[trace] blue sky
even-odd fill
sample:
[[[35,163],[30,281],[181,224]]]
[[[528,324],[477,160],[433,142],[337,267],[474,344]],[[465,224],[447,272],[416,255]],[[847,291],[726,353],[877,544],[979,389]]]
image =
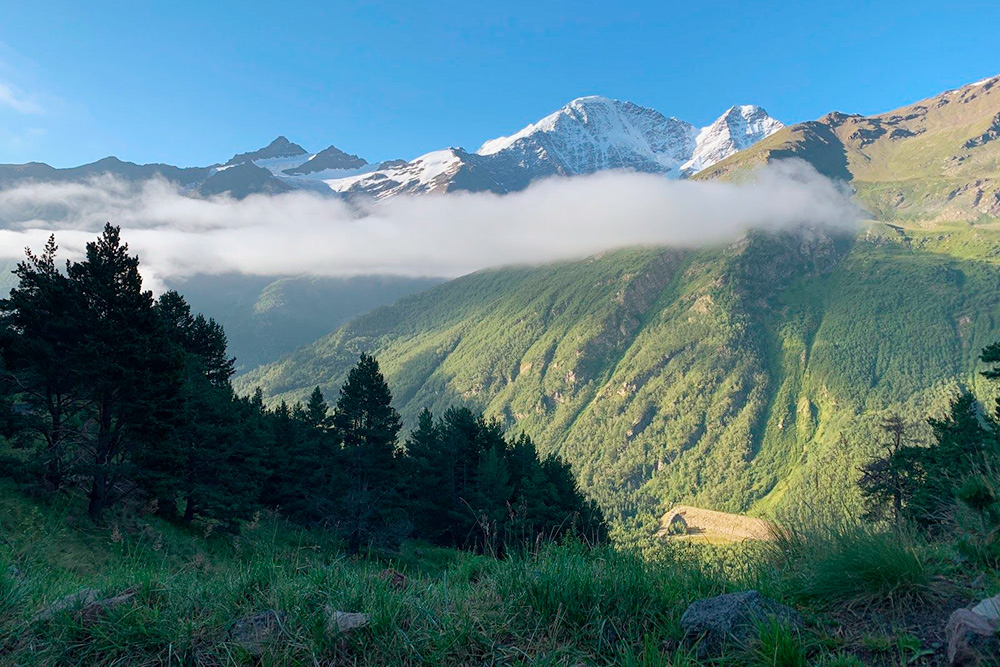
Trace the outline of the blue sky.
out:
[[[111,154],[131,161],[203,166],[261,146],[280,133],[314,151],[331,144],[373,160],[412,156],[451,145],[474,150],[483,140],[514,131],[584,94],[600,94],[629,100],[704,125],[733,103],[757,103],[786,123],[813,118],[831,110],[864,113],[884,111],[1000,72],[1000,49],[996,36],[1000,7],[995,3],[890,2],[868,3],[667,2],[457,2],[154,2],[1,2],[0,7],[0,163],[39,160],[61,167],[81,164]]]

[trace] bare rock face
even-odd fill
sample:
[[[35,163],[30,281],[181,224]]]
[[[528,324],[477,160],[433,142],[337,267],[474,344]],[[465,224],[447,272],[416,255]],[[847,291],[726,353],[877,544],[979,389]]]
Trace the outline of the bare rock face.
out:
[[[326,620],[327,632],[333,634],[347,634],[364,627],[368,625],[370,618],[368,614],[360,613],[346,612],[334,609],[328,605],[324,609]]]
[[[251,656],[258,657],[262,655],[268,645],[278,640],[284,633],[285,613],[273,610],[268,610],[235,620],[228,633],[228,640],[240,646]]]
[[[746,591],[695,601],[683,614],[680,623],[684,633],[683,644],[689,647],[695,646],[700,660],[721,653],[727,642],[744,643],[754,637],[758,623],[771,619],[798,628],[802,626],[802,616],[791,608],[764,597],[756,591]]]
[[[983,657],[996,655],[1000,647],[1000,638],[997,634],[997,621],[967,609],[958,609],[950,617],[946,627],[946,635],[948,643],[948,664],[954,667],[976,667],[983,664]]]

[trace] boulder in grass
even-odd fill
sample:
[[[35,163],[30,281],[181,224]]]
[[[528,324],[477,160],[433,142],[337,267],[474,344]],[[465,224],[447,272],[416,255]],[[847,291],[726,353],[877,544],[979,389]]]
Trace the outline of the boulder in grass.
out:
[[[722,653],[727,643],[744,644],[755,637],[759,623],[773,620],[795,628],[802,627],[802,617],[797,611],[767,598],[756,591],[746,591],[738,593],[726,594],[697,601],[689,606],[682,616],[680,623],[684,633],[683,644],[688,647],[695,647],[700,660]]]
[[[228,640],[240,646],[250,655],[256,657],[262,656],[267,646],[280,638],[284,633],[285,613],[273,610],[266,610],[239,619],[233,622],[228,633]]]
[[[327,632],[332,634],[336,633],[343,634],[347,634],[368,625],[370,618],[368,614],[351,612],[346,612],[334,609],[329,605],[324,608],[326,620],[326,624]]]
[[[137,591],[134,589],[130,589],[109,598],[98,599],[86,605],[81,609],[80,614],[83,624],[88,625],[100,619],[104,614],[112,609],[132,600],[136,597]]]
[[[954,667],[976,667],[983,664],[983,657],[997,655],[1000,650],[1000,637],[997,633],[998,629],[998,622],[970,609],[957,609],[950,617],[946,627],[946,634],[948,645],[948,664]]]
[[[406,589],[408,585],[408,580],[406,576],[394,569],[389,568],[382,571],[379,575],[379,579],[386,582],[393,590],[401,591]]]

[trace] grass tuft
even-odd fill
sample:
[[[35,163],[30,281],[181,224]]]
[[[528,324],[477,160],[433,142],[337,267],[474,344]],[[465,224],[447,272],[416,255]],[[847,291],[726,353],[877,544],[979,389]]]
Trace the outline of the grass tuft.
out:
[[[758,631],[758,641],[753,651],[754,663],[761,667],[806,667],[806,653],[799,634],[798,630],[774,619],[770,619],[760,624]]]
[[[779,531],[778,539],[771,545],[772,554],[784,565],[790,595],[801,600],[852,605],[897,606],[919,601],[931,595],[931,571],[922,558],[915,538],[906,532],[894,530],[881,530],[858,523],[845,522],[839,525],[814,528],[786,527]]]

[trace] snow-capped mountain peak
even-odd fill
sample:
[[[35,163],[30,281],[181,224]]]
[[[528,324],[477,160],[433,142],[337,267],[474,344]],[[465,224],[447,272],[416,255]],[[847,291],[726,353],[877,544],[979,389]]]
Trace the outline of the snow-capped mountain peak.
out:
[[[569,176],[620,169],[659,174],[675,179],[718,161],[783,127],[756,105],[734,106],[709,127],[701,130],[687,122],[630,102],[593,95],[575,99],[556,111],[512,134],[485,141],[474,154],[455,148],[432,152],[408,162],[370,166],[351,175],[321,179],[334,191],[347,194],[362,194],[376,198],[456,190],[486,190],[501,193],[523,189],[535,180],[552,176]]]
[[[331,146],[311,156],[300,165],[282,170],[285,175],[301,175],[312,174],[329,170],[354,170],[363,168],[368,164],[366,160],[356,155],[346,153],[335,146]]]
[[[511,147],[518,141],[540,132],[556,132],[562,118],[577,118],[587,122],[587,106],[606,105],[611,102],[607,97],[595,95],[576,98],[557,111],[525,127],[513,135],[500,137],[485,142],[476,152],[480,155],[491,155]]]
[[[769,116],[763,108],[755,105],[738,105],[730,108],[714,122],[700,131],[696,139],[696,147],[691,157],[682,167],[684,173],[694,173],[708,167],[778,131],[784,126],[781,122]]]
[[[525,167],[538,167],[547,175],[551,173],[574,175],[609,169],[631,169],[639,171],[663,173],[674,171],[689,157],[694,147],[695,128],[688,123],[635,104],[595,95],[575,99],[560,109],[514,134],[485,142],[477,151],[477,155],[501,158]]]

